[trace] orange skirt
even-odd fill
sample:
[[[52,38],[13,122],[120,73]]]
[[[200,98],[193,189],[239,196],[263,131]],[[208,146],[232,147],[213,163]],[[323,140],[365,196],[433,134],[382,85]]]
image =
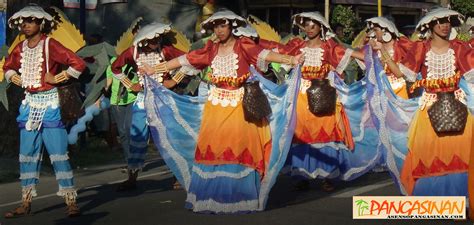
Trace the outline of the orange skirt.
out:
[[[394,93],[398,96],[404,99],[409,99],[408,92],[406,88],[406,85],[403,85],[403,86],[397,89],[393,89]]]
[[[345,143],[349,149],[354,149],[354,144],[350,127],[349,121],[342,105],[339,101],[336,104],[336,112],[332,115],[319,117],[309,111],[308,100],[306,93],[298,93],[296,115],[296,124],[295,133],[293,139],[293,143],[310,144],[318,143],[341,142]]]
[[[270,126],[267,120],[263,120],[260,124],[250,123],[245,121],[241,102],[235,107],[230,106],[224,107],[217,105],[212,105],[210,101],[205,103],[203,119],[201,123],[201,127],[197,143],[197,148],[195,154],[195,159],[197,163],[209,165],[236,164],[244,165],[256,169],[260,174],[264,174],[265,166],[268,162],[272,147]]]
[[[473,117],[469,113],[466,126],[463,132],[459,134],[439,136],[432,127],[428,116],[427,109],[417,111],[415,116],[408,132],[408,153],[405,159],[401,174],[401,180],[408,194],[412,194],[415,185],[416,179],[424,177],[439,176],[454,173],[468,172],[470,152],[474,149],[474,139],[472,138],[473,130]]]

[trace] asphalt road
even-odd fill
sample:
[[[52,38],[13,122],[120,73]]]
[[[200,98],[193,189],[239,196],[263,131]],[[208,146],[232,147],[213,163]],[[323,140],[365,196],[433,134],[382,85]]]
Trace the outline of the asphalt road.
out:
[[[115,225],[178,225],[182,224],[229,225],[249,225],[253,224],[266,225],[316,225],[375,224],[379,225],[394,224],[474,224],[470,222],[458,222],[446,220],[352,220],[352,195],[398,195],[398,191],[387,173],[372,173],[352,182],[338,183],[335,191],[330,193],[322,192],[317,181],[311,184],[311,190],[302,192],[292,191],[291,179],[286,176],[281,176],[271,193],[266,211],[252,214],[230,215],[217,215],[197,214],[184,209],[185,192],[172,190],[172,176],[160,159],[154,159],[147,164],[145,171],[140,174],[138,190],[127,193],[115,193],[116,184],[126,178],[126,174],[120,172],[119,165],[109,165],[95,168],[76,170],[76,181],[79,192],[78,204],[82,211],[83,215],[77,218],[66,218],[64,214],[65,206],[62,199],[56,196],[57,186],[54,177],[48,176],[42,177],[38,189],[39,196],[33,200],[32,208],[33,214],[22,218],[8,219],[0,218],[0,225]],[[0,185],[0,211],[1,215],[18,205],[20,193],[19,182]]]

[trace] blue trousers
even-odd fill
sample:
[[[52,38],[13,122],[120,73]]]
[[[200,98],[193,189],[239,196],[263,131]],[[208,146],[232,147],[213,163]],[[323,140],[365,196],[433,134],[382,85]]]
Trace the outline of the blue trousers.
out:
[[[48,107],[45,113],[42,126],[39,130],[26,130],[25,125],[28,118],[30,107],[27,105],[20,105],[20,113],[17,119],[20,130],[20,153],[19,157],[20,165],[20,176],[22,188],[36,185],[39,181],[40,168],[44,149],[46,149],[49,155],[51,163],[52,163],[59,186],[59,190],[70,189],[74,189],[73,174],[69,161],[67,150],[68,145],[67,140],[67,133],[61,121],[59,107],[54,108]]]
[[[140,169],[143,167],[148,145],[149,135],[149,129],[146,118],[146,112],[142,105],[135,103],[132,109],[132,121],[130,129],[130,145],[128,157],[128,169]]]

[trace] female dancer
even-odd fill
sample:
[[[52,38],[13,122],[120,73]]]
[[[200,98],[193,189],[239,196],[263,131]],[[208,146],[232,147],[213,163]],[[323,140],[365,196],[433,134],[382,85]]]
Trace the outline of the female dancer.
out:
[[[415,81],[414,87],[423,87],[425,91],[419,101],[418,107],[414,114],[407,118],[412,118],[408,132],[408,151],[401,172],[401,181],[408,195],[466,196],[470,195],[471,207],[473,203],[472,188],[468,190],[468,167],[472,165],[468,160],[474,148],[473,141],[473,118],[468,109],[472,110],[472,101],[465,97],[472,95],[472,88],[468,88],[465,81],[471,84],[473,80],[474,52],[466,43],[450,37],[452,27],[460,25],[463,17],[458,12],[443,8],[438,8],[431,11],[421,19],[416,28],[425,40],[416,42],[405,58],[398,64],[392,60],[388,52],[380,43],[372,42],[374,49],[381,49],[382,55],[381,59],[388,65],[393,74],[411,81]],[[422,79],[415,82],[416,75],[421,71]]]
[[[412,42],[407,38],[405,36],[401,36],[398,30],[393,22],[383,17],[375,17],[366,20],[369,31],[369,37],[374,38],[383,45],[388,52],[393,61],[397,63],[404,59],[406,55],[410,50],[412,46]],[[399,78],[392,74],[385,63],[384,65],[385,73],[395,94],[402,98],[407,99],[409,97],[406,85],[406,81],[403,77]],[[378,56],[381,57],[381,51],[377,51]]]
[[[186,53],[175,48],[162,37],[171,31],[171,25],[155,22],[145,26],[139,30],[133,42],[133,45],[127,49],[115,60],[111,66],[111,71],[116,79],[117,79],[127,88],[137,93],[137,98],[133,104],[119,105],[114,106],[113,111],[117,118],[124,118],[123,126],[119,130],[124,150],[127,151],[125,155],[127,159],[128,171],[128,179],[118,186],[118,191],[124,191],[131,190],[136,188],[136,181],[139,171],[143,166],[148,145],[149,131],[146,119],[146,112],[144,106],[143,79],[143,74],[138,74],[139,83],[132,83],[130,79],[122,72],[122,68],[129,66],[133,68],[137,71],[145,64],[153,65],[163,61],[173,59]],[[171,79],[170,74],[156,73],[149,76],[167,87]]]
[[[67,206],[66,211],[67,215],[71,217],[80,215],[80,211],[76,203],[77,192],[74,187],[72,168],[69,163],[69,158],[67,152],[67,133],[64,125],[61,120],[61,116],[57,86],[62,82],[72,78],[78,78],[85,68],[85,62],[71,51],[55,40],[47,36],[51,29],[56,23],[51,15],[47,13],[40,7],[36,5],[30,5],[15,13],[8,21],[11,28],[19,27],[21,32],[26,36],[26,40],[19,42],[7,58],[3,67],[6,80],[15,84],[25,89],[25,99],[20,107],[17,119],[20,130],[20,175],[22,190],[22,205],[5,214],[6,219],[30,214],[32,198],[36,196],[36,186],[39,181],[39,175],[43,152],[43,143],[48,152],[54,168],[59,187],[58,196],[64,197]],[[67,70],[61,71],[63,65],[68,66]]]
[[[180,67],[186,71],[198,71],[208,66],[212,69],[209,75],[212,85],[209,91],[200,88],[200,97],[195,98],[174,96],[151,81],[145,102],[153,136],[166,162],[187,191],[186,207],[196,212],[225,213],[239,213],[263,210],[270,190],[283,164],[292,134],[292,118],[294,106],[294,85],[284,85],[277,87],[269,81],[261,80],[262,87],[268,85],[273,87],[267,93],[272,109],[272,116],[256,121],[246,121],[243,100],[248,93],[243,87],[255,72],[251,65],[264,70],[269,61],[296,65],[301,57],[278,54],[264,49],[247,37],[237,37],[233,35],[233,30],[246,24],[244,19],[230,11],[224,10],[216,13],[201,24],[204,29],[212,29],[217,37],[216,42],[210,41],[201,49],[193,51],[185,55],[154,67],[146,67],[145,73],[165,72]]]
[[[297,104],[297,120],[293,143],[286,162],[287,166],[285,170],[289,170],[293,177],[297,179],[295,189],[300,190],[309,188],[309,179],[324,178],[322,187],[326,192],[335,189],[329,179],[338,177],[340,173],[341,155],[339,151],[348,151],[354,149],[354,142],[348,118],[340,101],[332,103],[332,112],[326,113],[315,113],[309,110],[310,106],[308,91],[314,82],[320,82],[322,88],[331,89],[328,77],[329,72],[334,71],[340,76],[349,63],[352,56],[363,60],[363,53],[344,48],[335,41],[330,27],[324,17],[318,12],[304,12],[293,16],[293,23],[298,25],[307,34],[307,40],[297,38],[293,39],[287,44],[278,48],[278,53],[293,55],[304,53],[304,63],[301,69],[302,79]],[[329,98],[329,96],[318,96],[319,99]]]

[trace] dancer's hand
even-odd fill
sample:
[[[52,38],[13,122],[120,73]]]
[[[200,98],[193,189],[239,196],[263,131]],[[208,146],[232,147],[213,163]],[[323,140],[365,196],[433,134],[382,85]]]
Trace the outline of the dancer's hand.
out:
[[[174,80],[170,79],[165,80],[163,82],[163,86],[169,89],[173,87],[177,84]]]
[[[49,73],[45,73],[44,80],[47,83],[52,84],[56,84],[56,80],[54,76],[53,74],[52,76],[52,74],[48,72]]]
[[[146,63],[145,62],[141,68],[140,66],[139,72],[146,75],[151,75],[155,73],[155,69],[148,64]]]
[[[378,41],[374,39],[370,39],[369,41],[369,45],[375,50],[379,50],[383,48],[381,47],[383,47],[381,42],[378,42]]]
[[[391,61],[392,60],[390,55],[386,48],[382,48],[381,50],[380,48],[381,55],[380,60],[385,63],[387,63]]]
[[[302,53],[294,57],[294,61],[296,62],[292,62],[292,65],[301,64],[303,64],[305,60],[304,54]]]
[[[22,83],[21,76],[17,74],[13,75],[10,79],[11,79],[11,83],[12,82],[16,85],[21,87],[22,85]]]
[[[142,86],[140,84],[136,83],[137,84],[133,84],[130,88],[133,92],[140,92],[142,90]]]
[[[65,72],[67,71],[62,71],[61,73],[55,76],[54,77],[56,83],[60,83],[68,80],[69,79],[69,75]]]

